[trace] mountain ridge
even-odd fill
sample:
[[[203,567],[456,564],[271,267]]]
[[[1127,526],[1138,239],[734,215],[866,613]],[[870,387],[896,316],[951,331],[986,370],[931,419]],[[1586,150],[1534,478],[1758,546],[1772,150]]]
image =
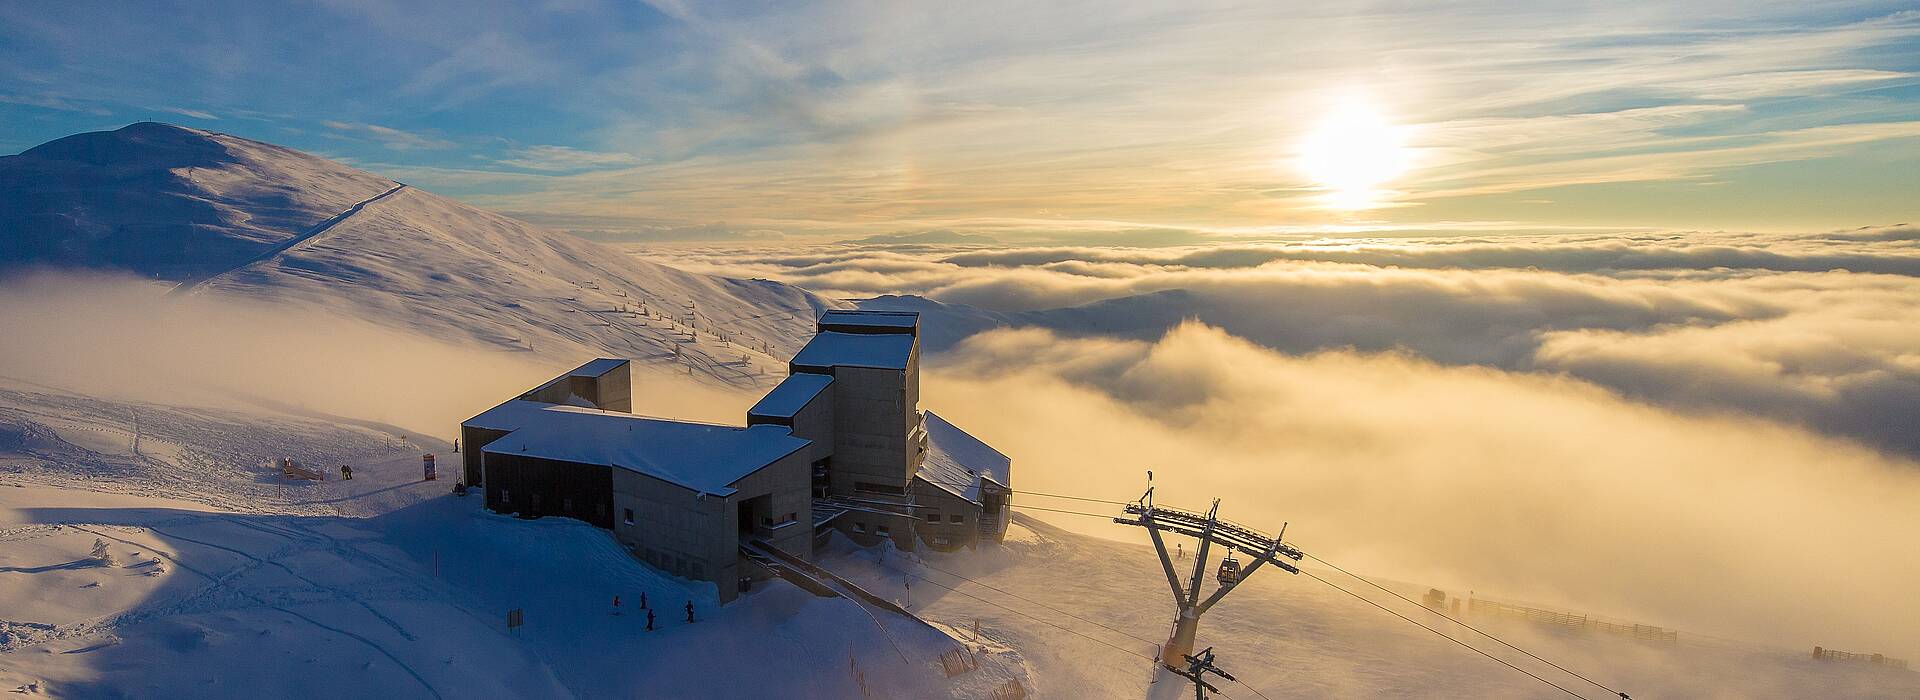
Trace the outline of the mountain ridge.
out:
[[[448,339],[543,355],[561,363],[593,354],[685,366],[687,373],[737,386],[761,386],[775,380],[821,310],[844,305],[789,285],[690,273],[468,205],[293,149],[209,131],[145,122],[118,129],[64,137],[0,160],[0,239],[0,268],[47,267],[116,271],[180,283],[180,293],[233,295],[326,310]]]

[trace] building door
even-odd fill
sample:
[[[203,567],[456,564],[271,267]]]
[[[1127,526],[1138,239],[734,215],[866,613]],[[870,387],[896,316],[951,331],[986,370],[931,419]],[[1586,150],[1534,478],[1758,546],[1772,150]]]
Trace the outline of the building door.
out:
[[[743,541],[756,538],[758,534],[771,527],[771,495],[767,494],[740,501],[738,505],[738,536]]]

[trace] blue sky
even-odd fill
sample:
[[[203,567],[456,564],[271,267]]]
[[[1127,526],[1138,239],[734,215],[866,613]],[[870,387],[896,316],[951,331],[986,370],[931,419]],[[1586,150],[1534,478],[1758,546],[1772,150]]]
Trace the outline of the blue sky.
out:
[[[826,3],[759,5],[662,2],[430,3],[62,3],[30,1],[0,4],[0,151],[15,152],[66,134],[152,119],[234,133],[335,157],[413,184],[556,227],[639,237],[830,236],[927,229],[1096,232],[1160,228],[1242,234],[1417,228],[1425,230],[1692,229],[1805,230],[1896,223],[1920,216],[1920,12],[1900,3],[1399,3]],[[1328,176],[1298,162],[1315,147],[1351,171]]]

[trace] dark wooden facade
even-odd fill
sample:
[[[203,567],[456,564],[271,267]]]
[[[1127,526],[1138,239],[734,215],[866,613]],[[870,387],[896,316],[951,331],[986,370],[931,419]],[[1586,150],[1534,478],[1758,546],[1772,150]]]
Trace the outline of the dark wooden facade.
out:
[[[462,425],[460,436],[463,466],[463,482],[470,486],[481,485],[483,481],[482,452],[486,445],[508,434],[509,431],[473,427]]]
[[[578,519],[609,530],[613,527],[612,479],[611,468],[607,466],[575,463],[511,454],[494,453],[485,455],[487,478],[485,486],[487,508],[502,513],[516,513],[526,517],[560,516]]]

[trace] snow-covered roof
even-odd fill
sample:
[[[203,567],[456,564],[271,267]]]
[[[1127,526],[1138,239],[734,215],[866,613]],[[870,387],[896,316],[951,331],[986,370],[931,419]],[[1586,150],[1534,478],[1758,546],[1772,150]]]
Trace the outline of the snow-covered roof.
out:
[[[484,454],[511,454],[588,464],[605,465],[643,474],[693,490],[721,496],[734,494],[730,484],[810,444],[808,440],[792,436],[787,428],[776,426],[737,427],[659,419],[594,409],[513,401],[474,419],[470,425],[491,417],[495,425],[518,422],[509,434],[486,445]]]
[[[518,429],[540,419],[542,409],[554,406],[552,404],[515,398],[494,407],[463,422],[461,427],[468,427],[509,431]]]
[[[748,411],[748,416],[759,416],[791,418],[832,383],[834,378],[829,375],[796,373],[790,375],[766,395]]]
[[[929,442],[923,464],[917,476],[928,483],[971,502],[980,503],[981,479],[989,480],[1004,487],[1009,484],[1011,459],[931,411],[924,413]]]
[[[829,330],[831,326],[861,327],[891,332],[912,331],[918,327],[918,313],[910,311],[848,310],[830,310],[823,313],[818,320],[818,326],[823,330]]]
[[[861,334],[834,332],[817,333],[792,360],[792,365],[821,368],[839,366],[890,369],[906,369],[917,338],[904,334]]]
[[[599,358],[588,362],[569,372],[565,376],[590,377],[599,377],[629,362],[629,360],[612,358]]]

